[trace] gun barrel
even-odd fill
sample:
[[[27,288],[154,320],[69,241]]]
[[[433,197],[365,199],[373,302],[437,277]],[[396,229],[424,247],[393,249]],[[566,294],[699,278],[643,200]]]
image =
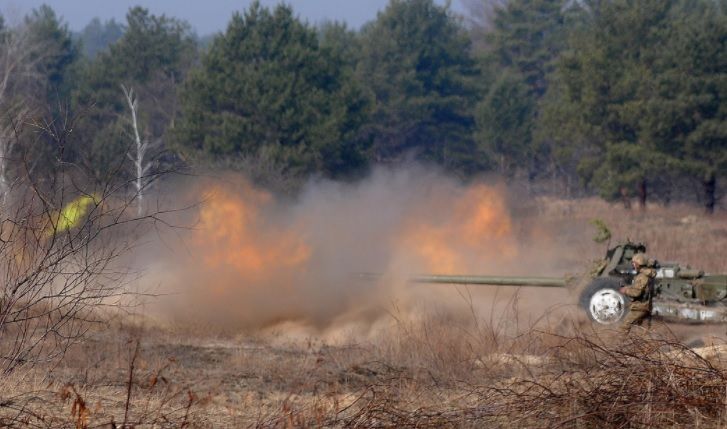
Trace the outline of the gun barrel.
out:
[[[410,282],[419,283],[442,284],[484,285],[501,286],[524,286],[547,287],[566,287],[566,281],[564,278],[544,277],[519,277],[497,276],[481,276],[459,275],[419,275],[414,277],[410,278]]]

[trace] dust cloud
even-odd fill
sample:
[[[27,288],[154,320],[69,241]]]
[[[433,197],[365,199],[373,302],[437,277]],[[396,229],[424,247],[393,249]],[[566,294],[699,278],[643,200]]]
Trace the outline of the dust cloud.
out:
[[[175,200],[199,203],[194,210],[192,228],[176,230],[144,258],[151,265],[149,277],[175,298],[165,300],[165,311],[178,319],[237,329],[255,329],[294,325],[321,331],[354,325],[370,327],[382,319],[396,318],[424,307],[463,313],[475,307],[494,311],[496,301],[513,308],[515,301],[528,317],[540,317],[548,307],[562,303],[567,295],[562,291],[528,288],[456,287],[448,285],[417,285],[406,282],[413,274],[563,275],[555,270],[558,253],[553,251],[554,231],[539,223],[531,205],[518,200],[504,184],[485,180],[464,184],[431,168],[415,166],[402,170],[376,169],[368,178],[354,184],[312,180],[294,200],[279,198],[256,187],[240,175],[228,175],[223,180],[199,179]]]

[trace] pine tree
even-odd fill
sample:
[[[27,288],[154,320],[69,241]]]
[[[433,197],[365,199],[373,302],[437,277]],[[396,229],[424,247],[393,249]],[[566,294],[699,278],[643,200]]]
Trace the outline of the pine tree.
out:
[[[90,169],[102,177],[108,174],[114,174],[123,177],[119,172],[124,171],[125,155],[131,148],[127,120],[127,103],[122,90],[122,85],[135,90],[139,101],[137,114],[141,129],[145,130],[144,140],[167,140],[167,130],[174,128],[180,106],[177,97],[177,86],[184,81],[196,58],[196,46],[189,24],[169,17],[152,15],[146,8],[134,7],[127,14],[126,31],[118,41],[99,53],[81,72],[81,84],[74,94],[74,103],[77,111],[85,111],[83,120],[77,128],[79,146],[74,147],[74,155]]]
[[[513,0],[495,8],[492,29],[485,37],[487,48],[484,53],[484,79],[485,95],[477,107],[478,143],[482,149],[497,161],[500,173],[510,175],[523,170],[531,177],[544,170],[543,148],[534,136],[539,109],[538,104],[545,93],[558,56],[565,46],[568,9],[566,0]]]
[[[43,171],[53,163],[59,150],[44,133],[35,133],[31,138],[31,123],[34,131],[46,124],[53,126],[62,119],[61,114],[71,88],[74,83],[73,70],[78,58],[77,46],[73,43],[69,30],[49,6],[43,6],[34,10],[18,25],[6,28],[0,19],[0,53],[0,193],[5,195],[16,171],[29,166],[35,172]]]
[[[123,35],[125,30],[124,27],[113,19],[102,23],[99,18],[93,18],[84,28],[79,35],[79,39],[81,43],[84,55],[89,59],[94,59],[97,54],[105,50],[111,45],[118,41]]]
[[[438,6],[431,0],[391,0],[386,9],[378,15],[377,19],[362,30],[362,59],[358,71],[358,78],[366,84],[375,97],[376,106],[366,129],[373,143],[373,156],[376,162],[388,162],[400,160],[410,152],[422,159],[430,160],[465,174],[479,170],[488,162],[476,149],[473,138],[474,124],[473,109],[479,95],[475,84],[478,72],[471,53],[470,42],[464,28],[452,15],[447,7]]]
[[[74,84],[75,74],[75,66],[80,56],[78,45],[74,41],[67,25],[60,20],[49,6],[45,5],[32,11],[25,19],[25,23],[31,35],[32,44],[43,46],[42,51],[35,54],[38,58],[36,65],[38,72],[45,77],[40,83],[46,92],[46,105],[52,105],[67,102]]]
[[[702,192],[701,199],[708,213],[713,213],[716,203],[717,180],[724,177],[727,170],[727,80],[727,10],[709,1],[677,3],[672,10],[669,29],[664,35],[664,50],[653,66],[659,72],[652,83],[652,94],[645,107],[642,122],[645,136],[659,152],[670,154],[674,160],[672,164],[676,170],[701,184]]]
[[[664,49],[664,40],[670,24],[670,13],[675,1],[649,0],[609,0],[588,2],[580,15],[583,20],[570,37],[570,49],[560,57],[557,80],[544,104],[542,125],[548,137],[554,140],[556,154],[562,164],[574,168],[587,186],[595,186],[606,199],[628,198],[637,193],[643,205],[647,201],[647,180],[656,166],[670,165],[674,160],[671,154],[660,150],[644,130],[642,122],[649,99],[653,96],[653,84],[659,72],[655,66]]]
[[[184,89],[184,115],[178,132],[179,146],[187,155],[211,158],[230,157],[262,157],[292,174],[306,174],[318,172],[331,176],[344,174],[361,166],[365,161],[365,145],[354,138],[360,115],[365,114],[366,99],[352,79],[341,53],[332,47],[321,47],[316,30],[296,18],[290,6],[279,5],[272,11],[256,2],[242,14],[235,14],[224,33],[215,38],[203,60],[201,69],[192,75]]]

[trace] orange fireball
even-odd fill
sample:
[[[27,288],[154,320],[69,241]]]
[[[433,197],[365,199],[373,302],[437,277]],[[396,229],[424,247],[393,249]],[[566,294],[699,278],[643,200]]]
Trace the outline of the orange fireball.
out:
[[[512,221],[506,202],[501,192],[494,188],[483,185],[476,185],[452,195],[442,204],[445,212],[442,221],[437,222],[426,216],[411,221],[404,233],[404,245],[417,254],[427,270],[437,273],[453,274],[471,272],[478,269],[478,263],[500,258],[512,259],[516,254],[516,248],[512,239]]]
[[[200,223],[195,236],[195,241],[206,267],[210,269],[231,269],[237,272],[241,279],[256,282],[268,280],[282,270],[291,269],[304,265],[310,256],[311,250],[304,242],[300,234],[293,230],[282,230],[266,221],[263,210],[273,202],[271,195],[245,184],[234,192],[218,186],[206,193],[206,201],[200,210]]]

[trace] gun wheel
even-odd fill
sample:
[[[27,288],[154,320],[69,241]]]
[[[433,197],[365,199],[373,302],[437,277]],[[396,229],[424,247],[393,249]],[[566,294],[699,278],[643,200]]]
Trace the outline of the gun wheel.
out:
[[[586,311],[590,319],[600,324],[606,325],[610,325],[618,323],[624,318],[627,313],[629,308],[628,301],[625,296],[618,291],[620,284],[617,279],[607,278],[596,278],[587,287],[580,296],[580,304]]]
[[[622,295],[615,291],[608,289],[597,291],[591,298],[589,308],[589,312],[593,320],[602,324],[610,324],[615,323],[622,319],[625,313],[625,301]]]

